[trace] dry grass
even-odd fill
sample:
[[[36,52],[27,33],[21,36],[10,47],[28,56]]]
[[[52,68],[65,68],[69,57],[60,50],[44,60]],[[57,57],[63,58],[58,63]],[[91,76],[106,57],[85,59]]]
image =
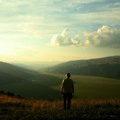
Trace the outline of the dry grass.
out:
[[[71,109],[72,110],[66,111],[63,110],[63,105],[62,101],[56,101],[44,100],[26,99],[21,99],[16,97],[12,97],[4,95],[0,95],[0,120],[23,120],[40,120],[44,119],[47,120],[60,119],[64,120],[71,119],[73,120],[80,119],[119,119],[120,117],[119,112],[120,114],[120,99],[90,99],[74,100],[73,98],[72,102]]]

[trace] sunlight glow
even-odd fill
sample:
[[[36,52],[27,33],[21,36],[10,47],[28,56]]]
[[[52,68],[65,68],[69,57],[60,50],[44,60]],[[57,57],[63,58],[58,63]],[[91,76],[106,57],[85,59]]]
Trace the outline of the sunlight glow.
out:
[[[120,55],[120,39],[119,41],[120,35],[120,4],[119,0],[0,0],[0,57],[0,61],[13,61],[17,62],[20,61],[24,62],[54,61],[66,61],[84,59],[88,59],[107,56],[113,56]]]
[[[12,53],[12,48],[7,45],[8,46],[4,45],[0,45],[0,54],[4,55],[8,55],[8,54]]]

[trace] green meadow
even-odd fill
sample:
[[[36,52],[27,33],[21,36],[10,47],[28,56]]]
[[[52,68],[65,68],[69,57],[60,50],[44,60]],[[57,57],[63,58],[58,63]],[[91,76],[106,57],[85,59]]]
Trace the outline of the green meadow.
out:
[[[87,76],[73,75],[72,78],[74,82],[75,89],[74,98],[83,98],[81,99],[85,98],[89,99],[90,97],[90,99],[99,98],[120,98],[120,80],[113,79],[101,77],[91,76]],[[57,90],[61,89],[60,88],[59,84],[58,86],[52,87],[55,88]]]
[[[21,83],[17,83],[6,85],[0,86],[0,89],[6,91],[12,92],[28,98],[45,99],[53,99],[51,100],[58,99],[62,99],[62,97],[60,91],[61,83],[65,76],[61,74],[56,74],[44,73],[39,76],[36,76],[29,79],[25,81],[19,82]],[[116,79],[107,78],[101,77],[92,76],[88,76],[72,75],[72,80],[73,78],[75,88],[75,92],[73,96],[74,99],[95,99],[100,98],[98,99],[105,98],[120,98],[120,80]]]
[[[71,110],[67,111],[63,110],[63,105],[62,96],[60,92],[61,83],[65,76],[61,74],[41,73],[39,74],[31,77],[26,80],[9,84],[6,84],[0,85],[0,89],[7,92],[11,92],[15,94],[16,96],[11,96],[5,95],[0,94],[0,120],[57,120],[78,120],[82,119],[86,120],[90,119],[103,120],[103,119],[108,120],[118,120],[120,117],[120,84],[120,80],[102,77],[90,76],[72,75],[72,78],[74,82],[75,90],[71,104]],[[18,95],[23,96],[23,98],[16,97]]]

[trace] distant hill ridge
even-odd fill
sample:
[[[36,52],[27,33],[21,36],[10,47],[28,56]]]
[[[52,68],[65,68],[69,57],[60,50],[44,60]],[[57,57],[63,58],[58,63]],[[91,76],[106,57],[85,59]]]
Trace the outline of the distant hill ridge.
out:
[[[112,56],[108,57],[98,58],[86,60],[86,61],[96,64],[94,63],[103,64],[120,64],[120,56]]]
[[[0,62],[0,84],[2,85],[6,84],[10,84],[24,81],[37,74],[37,73],[31,70],[30,70],[20,67],[7,63],[3,62]]]
[[[25,78],[30,76],[31,74],[36,73],[34,71],[27,69],[26,69],[22,67],[21,67],[11,64],[3,62],[0,62],[0,72],[3,72],[13,75]]]
[[[84,75],[97,76],[108,77],[113,78],[120,79],[120,56],[108,56],[110,57],[97,58],[93,59],[81,60],[70,61],[57,65],[47,68],[47,71],[54,73],[61,73],[65,74],[67,72],[71,72],[73,74],[80,75]]]

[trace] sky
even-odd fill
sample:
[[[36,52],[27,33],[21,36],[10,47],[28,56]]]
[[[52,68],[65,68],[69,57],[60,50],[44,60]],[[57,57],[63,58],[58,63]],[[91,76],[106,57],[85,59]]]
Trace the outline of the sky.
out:
[[[52,61],[64,61],[84,59],[88,59],[109,56],[120,55],[120,1],[118,0],[0,0],[0,61],[9,62],[29,62]]]

